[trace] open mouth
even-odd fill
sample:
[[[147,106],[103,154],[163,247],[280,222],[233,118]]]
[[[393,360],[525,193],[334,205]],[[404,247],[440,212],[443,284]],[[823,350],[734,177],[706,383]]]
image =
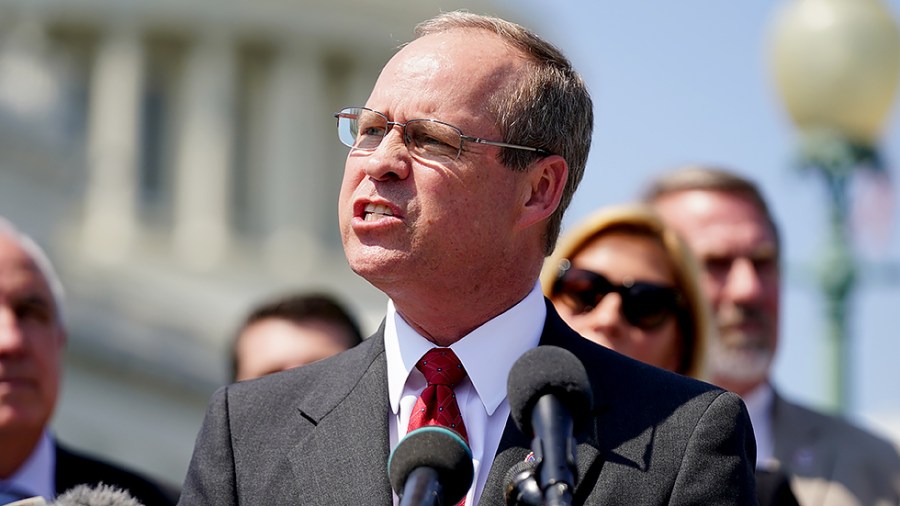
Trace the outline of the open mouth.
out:
[[[363,215],[363,219],[368,222],[373,221],[377,221],[383,218],[393,216],[392,212],[386,205],[370,203],[366,205]]]

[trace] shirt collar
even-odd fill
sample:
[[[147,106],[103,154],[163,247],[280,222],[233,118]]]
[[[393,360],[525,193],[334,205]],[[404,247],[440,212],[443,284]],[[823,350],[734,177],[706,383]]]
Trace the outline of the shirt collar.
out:
[[[764,383],[745,395],[743,399],[753,420],[762,419],[768,419],[773,401],[774,394],[771,387],[768,383]]]
[[[55,499],[55,456],[54,445],[51,437],[46,430],[42,435],[37,445],[23,465],[8,479],[1,482],[6,486],[28,493],[34,496],[41,496],[47,499]]]
[[[770,384],[766,382],[742,397],[748,410],[752,423],[757,444],[757,466],[764,468],[771,466],[774,458],[773,451],[772,422],[772,409],[774,401],[774,392]]]
[[[534,287],[524,299],[503,313],[486,322],[450,346],[465,368],[469,378],[489,415],[493,414],[506,397],[507,377],[515,361],[528,350],[538,346],[546,317],[546,307],[540,286],[537,282]],[[388,376],[389,399],[392,411],[397,415],[404,386],[417,361],[435,345],[417,333],[398,313],[389,299],[384,333]]]

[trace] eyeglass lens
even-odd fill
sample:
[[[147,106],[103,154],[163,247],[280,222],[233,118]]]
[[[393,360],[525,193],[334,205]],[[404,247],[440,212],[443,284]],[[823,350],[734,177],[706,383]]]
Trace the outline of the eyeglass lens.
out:
[[[638,282],[629,286],[615,285],[602,275],[592,271],[570,268],[555,282],[553,293],[576,313],[588,313],[598,305],[607,294],[614,292],[619,294],[622,299],[621,311],[628,323],[643,330],[650,330],[659,326],[677,309],[678,293],[673,288],[646,282]]]
[[[435,161],[457,158],[460,152],[462,140],[460,131],[455,127],[435,120],[421,119],[411,120],[404,124],[389,121],[387,117],[378,112],[363,108],[347,108],[338,113],[338,134],[342,143],[353,148],[363,150],[373,150],[378,147],[393,125],[401,126],[404,142],[412,155],[423,159]]]

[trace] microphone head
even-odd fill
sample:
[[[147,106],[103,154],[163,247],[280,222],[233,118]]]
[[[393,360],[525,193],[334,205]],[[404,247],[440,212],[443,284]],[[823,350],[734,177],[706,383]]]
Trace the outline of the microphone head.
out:
[[[87,485],[78,485],[68,490],[51,503],[50,506],[144,506],[138,500],[134,498],[126,491],[118,488],[100,483],[95,488]]]
[[[567,350],[554,346],[538,346],[522,355],[514,364],[508,377],[508,399],[513,420],[522,432],[528,436],[533,436],[532,412],[539,399],[545,395],[554,395],[571,415],[576,433],[583,426],[592,410],[593,395],[587,373],[583,364],[576,356]]]
[[[390,456],[388,462],[388,474],[392,488],[398,495],[402,494],[408,477],[416,468],[427,467],[436,471],[442,488],[442,495],[439,499],[439,504],[455,504],[465,496],[472,484],[474,473],[471,451],[465,441],[456,433],[449,429],[438,426],[426,426],[408,433],[399,443]]]
[[[540,488],[535,477],[537,464],[534,460],[519,462],[507,471],[504,480],[505,488],[504,492],[505,504],[509,506],[543,506],[544,500],[543,493]]]

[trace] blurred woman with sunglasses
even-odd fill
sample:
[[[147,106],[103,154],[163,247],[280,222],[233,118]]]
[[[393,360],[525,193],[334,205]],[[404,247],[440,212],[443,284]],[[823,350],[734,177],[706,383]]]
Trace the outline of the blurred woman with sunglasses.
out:
[[[541,280],[544,291],[564,320],[584,337],[638,360],[685,375],[703,379],[705,347],[714,329],[699,284],[699,266],[686,245],[645,206],[630,205],[602,209],[570,229],[560,238],[557,248],[544,264]]]

